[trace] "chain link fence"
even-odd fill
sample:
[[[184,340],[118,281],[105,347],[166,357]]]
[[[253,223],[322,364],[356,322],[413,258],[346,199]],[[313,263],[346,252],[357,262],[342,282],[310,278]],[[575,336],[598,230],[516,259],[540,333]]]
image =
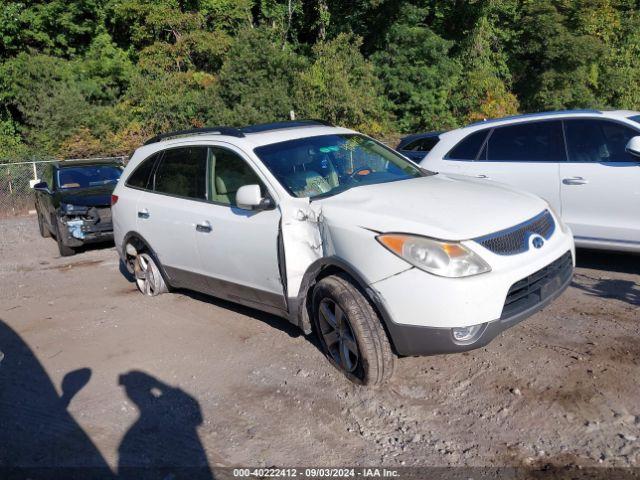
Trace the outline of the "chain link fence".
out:
[[[0,218],[5,218],[11,216],[25,215],[34,209],[34,202],[33,185],[39,182],[42,176],[45,166],[50,163],[57,161],[55,160],[42,160],[38,161],[5,163],[0,164]],[[102,158],[80,159],[75,159],[65,160],[65,162],[88,160],[116,160],[125,161],[127,157],[100,157]]]

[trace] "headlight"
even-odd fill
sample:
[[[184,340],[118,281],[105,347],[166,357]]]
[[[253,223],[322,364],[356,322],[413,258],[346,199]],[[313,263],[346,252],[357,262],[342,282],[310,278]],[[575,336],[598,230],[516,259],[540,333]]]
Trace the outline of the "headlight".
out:
[[[78,215],[86,213],[88,211],[88,207],[86,206],[81,206],[70,204],[65,203],[61,203],[60,206],[60,210],[64,213],[74,215],[72,214]]]
[[[479,255],[457,242],[447,242],[414,235],[398,234],[381,234],[375,238],[386,248],[416,267],[433,274],[446,277],[465,277],[488,272],[492,269]]]

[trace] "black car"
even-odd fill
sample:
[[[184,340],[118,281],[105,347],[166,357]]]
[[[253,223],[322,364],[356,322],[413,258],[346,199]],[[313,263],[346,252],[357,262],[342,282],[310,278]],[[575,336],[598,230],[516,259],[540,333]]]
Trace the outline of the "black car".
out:
[[[401,139],[401,140],[396,149],[399,152],[408,158],[416,162],[421,161],[426,155],[439,141],[439,135],[443,132],[437,131],[423,133],[410,135],[409,135]]]
[[[76,161],[58,162],[47,165],[40,182],[34,185],[35,195],[35,204],[40,232],[43,237],[55,236],[61,256],[73,255],[76,248],[87,243],[99,242],[113,239],[113,231],[110,205],[112,192],[123,170],[123,164],[112,161]]]

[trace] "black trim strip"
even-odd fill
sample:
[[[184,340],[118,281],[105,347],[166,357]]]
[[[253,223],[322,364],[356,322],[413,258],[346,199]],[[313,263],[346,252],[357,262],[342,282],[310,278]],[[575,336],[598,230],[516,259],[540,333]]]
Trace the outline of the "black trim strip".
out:
[[[282,316],[287,316],[285,299],[283,295],[270,292],[216,278],[172,267],[165,266],[165,270],[170,278],[171,286],[178,288],[184,288],[193,290],[247,306],[272,313]]]

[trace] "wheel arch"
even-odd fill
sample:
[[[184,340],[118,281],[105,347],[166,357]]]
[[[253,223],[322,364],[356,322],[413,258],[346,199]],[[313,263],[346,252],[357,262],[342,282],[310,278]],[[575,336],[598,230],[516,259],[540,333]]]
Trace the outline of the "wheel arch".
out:
[[[369,300],[380,319],[388,339],[395,352],[395,347],[388,328],[390,317],[381,299],[365,280],[363,275],[354,266],[340,258],[331,256],[318,259],[309,266],[303,277],[297,298],[294,301],[294,308],[289,309],[294,315],[297,325],[307,334],[312,333],[312,325],[311,318],[312,310],[311,301],[315,285],[325,277],[336,274],[345,274],[352,280],[355,287]]]
[[[155,262],[167,286],[170,286],[170,278],[167,273],[156,252],[151,245],[145,238],[143,235],[136,231],[129,231],[123,238],[121,246],[122,250],[119,254],[121,258],[124,262],[128,270],[130,266],[127,259],[131,256],[127,252],[127,245],[131,244],[135,248],[137,252],[145,251],[149,253]]]

